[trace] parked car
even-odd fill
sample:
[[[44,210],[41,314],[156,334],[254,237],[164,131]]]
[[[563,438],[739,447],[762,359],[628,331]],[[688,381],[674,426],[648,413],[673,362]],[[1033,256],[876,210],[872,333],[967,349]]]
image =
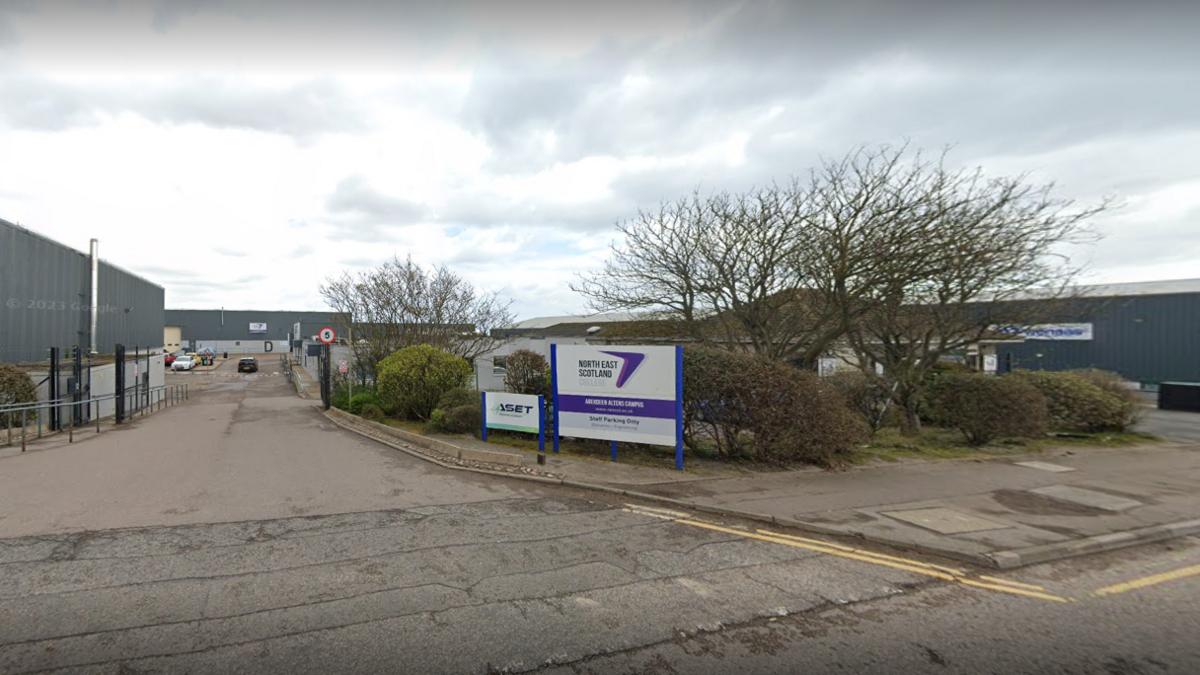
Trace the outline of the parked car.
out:
[[[170,367],[176,359],[176,356],[170,353],[164,353],[164,366]]]
[[[175,359],[171,366],[173,371],[190,371],[194,369],[197,364],[197,360],[192,355],[185,355]]]
[[[255,357],[242,357],[238,363],[238,372],[258,372],[258,364]]]

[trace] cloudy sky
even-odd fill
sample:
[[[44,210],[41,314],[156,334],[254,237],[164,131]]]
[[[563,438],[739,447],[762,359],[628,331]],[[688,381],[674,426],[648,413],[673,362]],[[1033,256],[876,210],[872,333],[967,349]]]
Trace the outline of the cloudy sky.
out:
[[[1124,206],[1096,222],[1105,239],[1085,252],[1095,283],[1200,277],[1200,2],[1147,0],[1137,3],[1030,0],[939,2],[934,0],[538,2],[238,1],[0,0],[0,216],[84,251],[91,236],[101,240],[102,257],[165,286],[168,308],[324,309],[317,287],[331,274],[373,266],[395,255],[448,265],[482,288],[513,298],[518,317],[585,312],[584,301],[566,287],[574,274],[602,264],[616,221],[695,188],[736,190],[805,171],[823,155],[842,155],[856,145],[900,142],[934,150],[953,143],[952,162],[1059,183],[1062,195],[1089,201],[1116,195]]]

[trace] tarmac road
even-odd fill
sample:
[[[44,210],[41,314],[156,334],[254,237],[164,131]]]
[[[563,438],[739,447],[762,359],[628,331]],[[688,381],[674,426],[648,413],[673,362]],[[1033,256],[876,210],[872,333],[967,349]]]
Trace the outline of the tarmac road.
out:
[[[190,403],[73,444],[44,444],[24,455],[0,458],[0,673],[277,673],[723,673],[730,672],[1199,673],[1200,540],[1192,539],[994,576],[939,561],[734,522],[721,522],[556,487],[442,469],[332,427],[307,400],[297,399],[266,357],[258,375],[179,374],[199,385]]]

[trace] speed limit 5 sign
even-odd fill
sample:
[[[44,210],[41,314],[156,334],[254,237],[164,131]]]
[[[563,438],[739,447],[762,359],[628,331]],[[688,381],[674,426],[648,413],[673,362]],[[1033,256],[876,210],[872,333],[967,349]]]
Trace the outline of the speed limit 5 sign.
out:
[[[319,341],[325,344],[330,344],[334,342],[336,338],[336,332],[331,327],[323,327],[318,334]]]

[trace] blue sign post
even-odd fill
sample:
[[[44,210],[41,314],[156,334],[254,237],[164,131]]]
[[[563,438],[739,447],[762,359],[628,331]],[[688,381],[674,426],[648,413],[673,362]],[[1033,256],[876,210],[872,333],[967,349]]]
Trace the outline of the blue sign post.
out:
[[[683,451],[684,447],[683,424],[683,345],[676,345],[675,349],[676,369],[676,418],[677,422],[676,433],[676,469],[683,472],[684,466]]]
[[[555,454],[559,453],[560,443],[560,427],[559,416],[560,408],[559,404],[558,387],[557,345],[551,343],[551,368],[552,390],[553,421],[554,431],[552,446]]]

